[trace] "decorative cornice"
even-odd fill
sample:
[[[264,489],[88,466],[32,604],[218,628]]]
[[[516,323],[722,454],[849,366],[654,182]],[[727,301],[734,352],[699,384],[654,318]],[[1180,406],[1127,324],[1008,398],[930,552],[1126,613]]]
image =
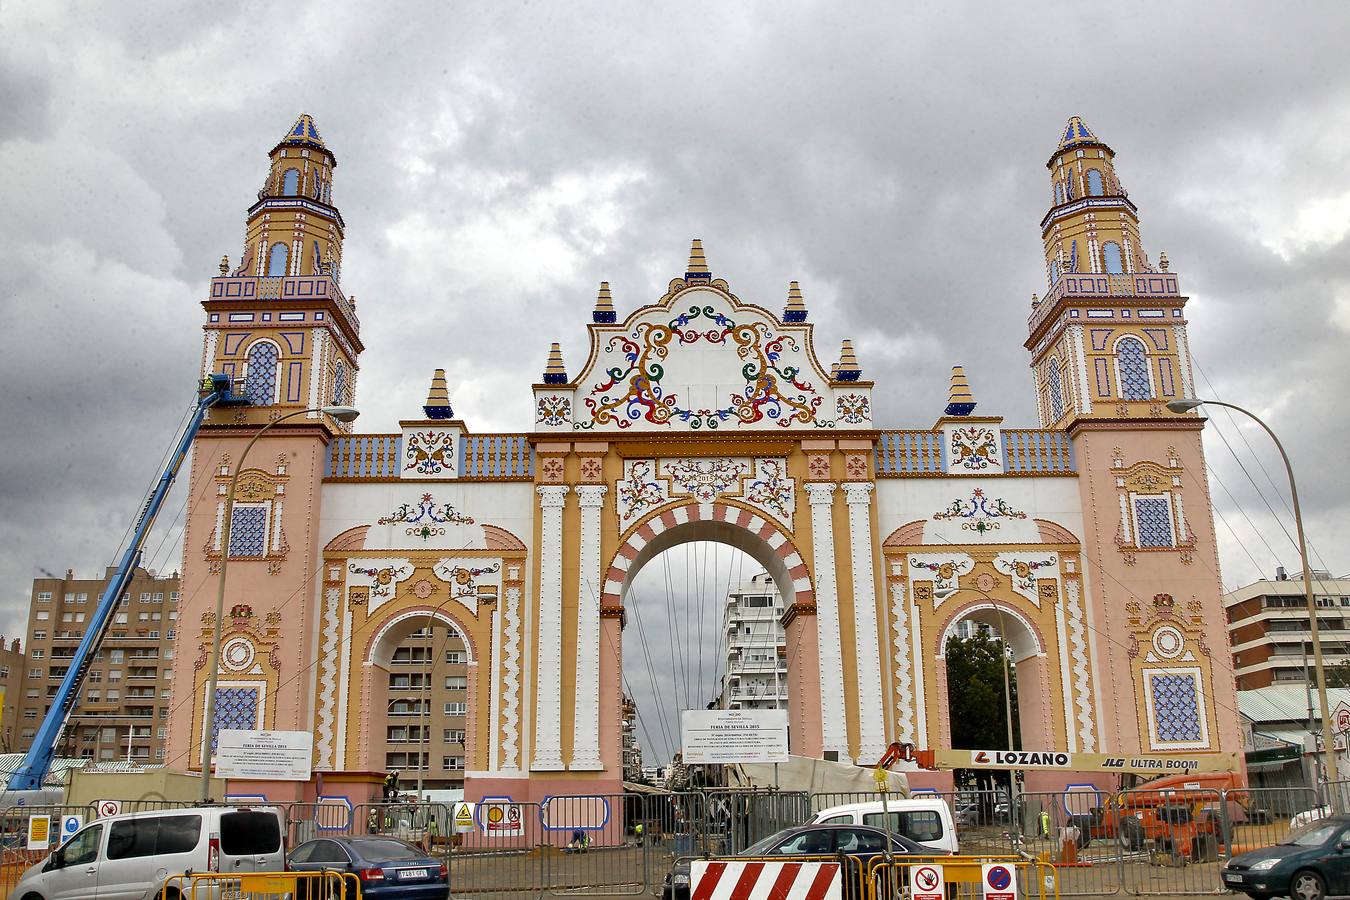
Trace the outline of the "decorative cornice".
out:
[[[813,506],[820,505],[829,505],[832,501],[838,485],[832,482],[808,482],[803,485],[808,494],[808,503]]]

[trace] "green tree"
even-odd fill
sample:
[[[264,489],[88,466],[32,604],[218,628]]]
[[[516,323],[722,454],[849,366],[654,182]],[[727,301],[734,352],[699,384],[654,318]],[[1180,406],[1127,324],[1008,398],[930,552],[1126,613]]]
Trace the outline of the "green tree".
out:
[[[1350,661],[1344,661],[1325,667],[1327,686],[1331,688],[1350,688]],[[1316,673],[1309,665],[1309,682],[1316,685]]]
[[[1007,652],[1003,641],[980,629],[970,638],[951,637],[945,647],[950,728],[953,749],[1020,749],[1020,741],[1015,668],[1009,660],[1009,669],[1012,703],[1014,747],[1008,748],[1004,686],[1003,654]]]

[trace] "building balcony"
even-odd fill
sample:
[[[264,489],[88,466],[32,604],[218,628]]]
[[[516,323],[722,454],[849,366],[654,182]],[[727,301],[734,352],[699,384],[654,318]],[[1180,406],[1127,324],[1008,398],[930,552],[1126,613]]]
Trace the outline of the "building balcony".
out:
[[[258,301],[273,301],[301,303],[330,302],[340,311],[353,333],[359,332],[359,320],[350,301],[344,295],[335,279],[328,275],[309,275],[305,276],[220,276],[211,279],[210,293],[206,302],[209,307],[213,302],[254,304]]]
[[[1152,300],[1159,303],[1182,299],[1179,289],[1177,273],[1172,272],[1135,272],[1120,274],[1094,273],[1065,273],[1041,299],[1039,306],[1033,311],[1028,320],[1029,330],[1033,333],[1052,312],[1060,300],[1091,299]],[[1088,201],[1103,198],[1083,198]]]

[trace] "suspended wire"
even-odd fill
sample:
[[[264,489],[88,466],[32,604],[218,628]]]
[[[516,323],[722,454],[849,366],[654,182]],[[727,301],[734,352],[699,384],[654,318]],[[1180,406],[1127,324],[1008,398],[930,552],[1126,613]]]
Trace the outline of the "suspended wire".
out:
[[[150,498],[190,419],[197,409],[198,401],[194,400],[185,410],[173,433],[174,437],[166,447],[146,487],[140,495],[141,503],[119,540],[114,554],[109,562],[109,566],[117,565],[122,555],[129,546],[129,542],[146,509]]]
[[[659,703],[661,694],[658,688],[650,646],[647,640],[645,627],[642,621],[640,611],[641,603],[636,591],[635,583],[628,588],[626,597],[631,597],[635,623],[638,630],[639,639],[644,656],[644,667],[648,675],[653,703]],[[670,753],[671,742],[669,733],[663,716],[658,718],[661,728],[664,746]],[[654,742],[651,747],[656,750]]]

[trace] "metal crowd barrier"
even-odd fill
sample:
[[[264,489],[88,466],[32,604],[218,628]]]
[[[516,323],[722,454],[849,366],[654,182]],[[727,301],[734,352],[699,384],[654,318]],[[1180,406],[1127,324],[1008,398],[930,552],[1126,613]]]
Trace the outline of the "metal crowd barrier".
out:
[[[228,873],[187,873],[170,876],[158,894],[159,900],[361,900],[361,882],[356,874],[330,871],[318,872],[283,872]]]
[[[868,861],[863,878],[861,897],[867,900],[898,900],[922,891],[911,881],[911,873],[925,866],[940,867],[945,883],[944,897],[949,900],[973,900],[984,896],[985,865],[996,866],[1012,874],[1015,880],[1006,884],[1009,893],[1025,900],[1057,900],[1060,896],[1058,870],[1053,864],[1016,857],[976,856],[921,856],[874,857]]]

